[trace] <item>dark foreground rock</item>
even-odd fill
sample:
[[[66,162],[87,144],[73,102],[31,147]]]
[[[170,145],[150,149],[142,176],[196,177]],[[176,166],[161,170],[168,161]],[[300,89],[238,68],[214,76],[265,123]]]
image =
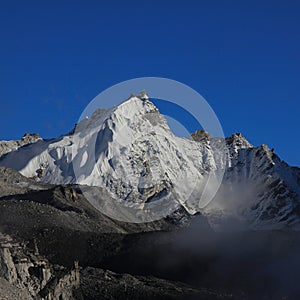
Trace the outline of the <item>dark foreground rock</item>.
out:
[[[17,242],[7,235],[0,234],[0,299],[71,299],[74,289],[79,287],[80,283],[80,278],[78,264],[74,263],[74,268],[71,269],[56,265],[50,264],[48,260],[39,255],[36,244],[33,248],[28,247],[27,243],[23,242]]]
[[[22,242],[17,242],[7,235],[0,234],[0,299],[4,300],[21,299],[25,300],[36,299],[44,300],[57,299],[78,299],[82,300],[101,299],[140,299],[204,299],[232,299],[231,295],[218,294],[212,290],[204,289],[200,290],[179,282],[175,282],[150,276],[135,276],[128,274],[120,274],[98,268],[87,267],[83,268],[79,267],[78,262],[75,261],[72,268],[52,264],[38,253],[38,248],[36,243],[31,244]]]
[[[202,289],[200,290],[181,283],[157,278],[153,276],[133,276],[129,274],[119,274],[106,270],[91,268],[89,267],[81,271],[81,281],[80,288],[74,293],[78,299],[126,299],[130,300],[157,299],[219,299],[233,299],[233,296],[229,295],[219,294],[212,290],[206,289]]]
[[[132,274],[121,274],[101,269],[101,263],[109,260],[121,253],[127,253],[132,248],[145,242],[139,237],[141,233],[163,231],[167,232],[178,227],[185,215],[184,212],[177,212],[176,216],[148,224],[131,224],[119,222],[111,219],[97,211],[82,195],[80,187],[76,186],[56,186],[43,184],[27,178],[12,170],[0,167],[0,174],[0,299],[121,299],[198,299],[198,295],[210,299],[218,299],[219,295],[211,290],[200,290],[189,285],[152,276],[140,276]],[[157,239],[158,246],[166,239]],[[104,192],[102,197],[108,197]]]

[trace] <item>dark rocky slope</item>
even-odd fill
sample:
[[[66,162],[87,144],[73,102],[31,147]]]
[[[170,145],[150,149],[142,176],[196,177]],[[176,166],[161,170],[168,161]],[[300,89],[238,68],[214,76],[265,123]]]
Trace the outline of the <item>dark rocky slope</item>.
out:
[[[172,218],[146,224],[129,224],[115,221],[102,214],[93,208],[80,192],[79,186],[58,186],[46,185],[26,178],[11,169],[0,168],[1,193],[0,202],[0,229],[1,235],[0,254],[0,299],[190,299],[204,297],[208,299],[231,298],[231,296],[208,289],[193,288],[176,280],[172,281],[147,274],[141,276],[133,274],[129,275],[125,270],[121,274],[101,269],[102,264],[107,269],[114,258],[128,253],[136,247],[147,246],[154,243],[159,247],[169,241],[173,237],[168,235],[157,239],[149,238],[146,232],[168,232],[187,221],[188,217],[182,212],[178,215],[184,219]],[[104,192],[102,197],[108,197]]]

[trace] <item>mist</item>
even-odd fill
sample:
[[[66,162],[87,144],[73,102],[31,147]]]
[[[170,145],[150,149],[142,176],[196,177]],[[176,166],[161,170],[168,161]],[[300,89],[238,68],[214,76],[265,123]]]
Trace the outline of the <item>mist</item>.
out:
[[[225,295],[232,295],[233,299],[298,299],[300,292],[298,281],[300,277],[300,237],[299,232],[274,230],[273,231],[251,230],[243,222],[243,226],[233,226],[240,223],[233,219],[223,224],[225,230],[213,229],[205,216],[198,214],[193,216],[190,226],[173,232],[161,232],[130,235],[124,240],[123,254],[111,258],[103,262],[101,266],[106,266],[115,271],[141,275],[151,275],[163,278],[186,283],[198,288],[213,289]]]

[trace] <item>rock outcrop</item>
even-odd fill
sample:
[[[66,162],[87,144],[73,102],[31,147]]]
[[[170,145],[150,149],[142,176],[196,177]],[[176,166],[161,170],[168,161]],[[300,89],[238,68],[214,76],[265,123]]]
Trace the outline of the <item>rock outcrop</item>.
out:
[[[0,233],[0,293],[0,299],[22,299],[26,300],[35,299],[45,300],[60,299],[72,299],[72,294],[75,289],[79,287],[80,279],[79,267],[77,262],[74,263],[74,268],[70,270],[64,267],[50,264],[48,260],[38,254],[36,246],[31,249],[28,245],[23,242],[16,242],[10,237]]]
[[[12,151],[16,151],[19,148],[26,145],[34,143],[40,140],[42,140],[41,136],[37,133],[25,133],[23,137],[19,140],[1,141],[0,142],[0,157],[3,155]]]

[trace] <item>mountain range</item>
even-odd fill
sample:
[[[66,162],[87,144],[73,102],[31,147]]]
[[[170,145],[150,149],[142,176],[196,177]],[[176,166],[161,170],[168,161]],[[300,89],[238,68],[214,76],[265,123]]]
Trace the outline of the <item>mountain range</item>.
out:
[[[266,145],[252,146],[239,132],[224,139],[210,136],[206,131],[199,130],[192,134],[189,139],[177,137],[171,131],[164,117],[144,93],[137,96],[132,96],[117,106],[110,109],[97,109],[90,118],[86,118],[79,122],[71,133],[54,139],[44,140],[37,135],[26,135],[19,141],[1,142],[2,155],[0,159],[0,165],[14,169],[27,177],[51,184],[76,184],[103,188],[115,199],[110,203],[104,203],[93,194],[88,197],[95,207],[109,216],[122,221],[135,222],[143,222],[155,220],[169,215],[181,206],[191,215],[200,213],[208,218],[210,224],[215,228],[229,225],[259,229],[299,228],[300,198],[300,170],[285,163]]]
[[[54,139],[44,139],[37,134],[26,133],[19,141],[0,141],[0,299],[251,299],[297,299],[300,293],[297,283],[300,266],[299,248],[300,192],[300,170],[285,163],[266,145],[254,146],[239,132],[225,138],[212,136],[202,128],[191,134],[190,139],[174,136],[165,118],[147,96],[143,93],[129,98],[111,109],[98,109],[89,117],[84,118],[68,133]]]

